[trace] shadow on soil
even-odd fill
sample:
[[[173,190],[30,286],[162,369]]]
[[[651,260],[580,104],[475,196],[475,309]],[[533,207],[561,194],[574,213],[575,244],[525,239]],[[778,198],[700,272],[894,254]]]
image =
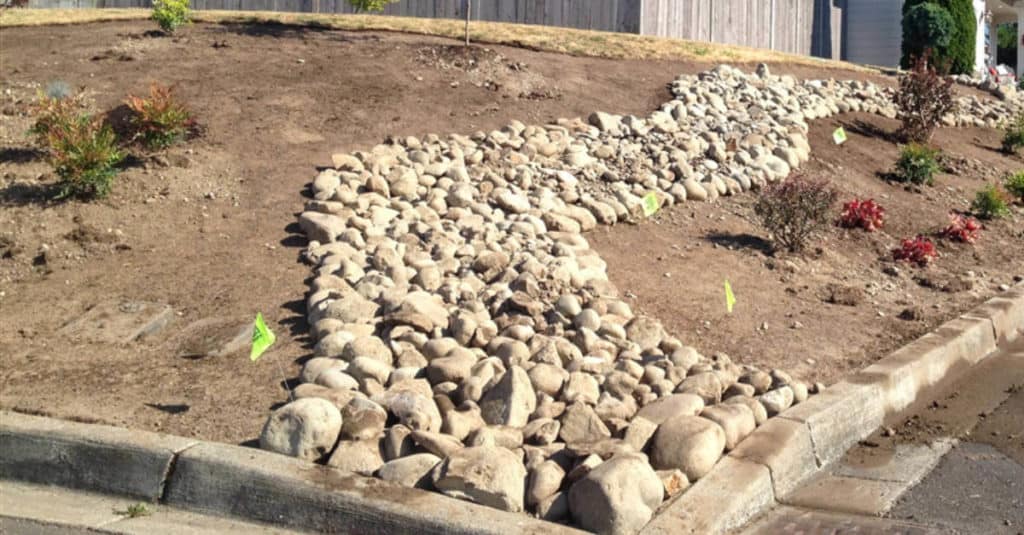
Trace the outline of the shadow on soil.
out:
[[[709,242],[725,247],[736,249],[745,249],[759,252],[766,256],[770,256],[772,252],[772,246],[770,242],[760,237],[745,233],[741,234],[723,233],[713,233],[705,236],[704,239]]]
[[[849,132],[863,136],[882,140],[888,142],[897,144],[901,142],[900,138],[894,133],[878,127],[861,120],[855,120],[848,122],[842,122],[843,127]]]

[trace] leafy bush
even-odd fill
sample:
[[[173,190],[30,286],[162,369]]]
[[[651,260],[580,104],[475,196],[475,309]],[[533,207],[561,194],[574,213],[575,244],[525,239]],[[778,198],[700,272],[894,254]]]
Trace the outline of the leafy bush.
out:
[[[941,169],[938,160],[939,150],[913,143],[904,147],[896,164],[893,175],[898,181],[921,185],[934,185],[934,175]]]
[[[40,90],[37,100],[30,106],[30,114],[36,118],[28,133],[33,136],[37,145],[44,148],[48,147],[49,132],[69,127],[85,109],[83,93],[66,93],[62,87],[58,89],[44,93]]]
[[[1006,193],[1001,190],[997,185],[990,185],[976,193],[975,199],[971,206],[972,211],[981,219],[995,219],[1003,217],[1009,214],[1009,210]]]
[[[1009,154],[1016,154],[1024,145],[1024,112],[1020,112],[1012,122],[1007,126],[1002,143],[1002,150]]]
[[[901,66],[906,69],[912,67],[916,59],[922,57],[926,51],[931,50],[938,60],[945,60],[947,56],[946,52],[955,34],[955,26],[953,17],[948,10],[941,6],[931,2],[916,3],[908,2],[904,4],[903,18],[902,22],[903,32]]]
[[[1018,198],[1020,202],[1024,203],[1024,170],[1020,170],[1007,176],[1004,182],[1005,190],[1010,194]]]
[[[958,214],[951,214],[951,219],[950,223],[939,235],[951,240],[967,243],[973,243],[977,240],[982,226],[976,219]]]
[[[151,17],[160,27],[163,31],[170,34],[177,30],[179,27],[188,23],[190,19],[190,15],[189,0],[153,0],[153,9]]]
[[[139,138],[149,149],[158,149],[166,147],[182,139],[195,128],[195,122],[190,111],[175,97],[174,88],[153,83],[150,87],[150,93],[148,99],[131,95],[124,101],[132,113],[130,123],[135,138]]]
[[[60,179],[60,197],[76,196],[80,197],[105,196],[110,190],[114,176],[118,171],[116,167],[124,157],[118,148],[116,136],[111,128],[100,120],[85,114],[80,114],[68,123],[49,129],[46,135],[50,162]]]
[[[922,267],[926,266],[931,260],[938,257],[938,254],[934,247],[934,244],[926,237],[919,235],[915,239],[903,239],[900,247],[893,250],[892,252],[894,260],[910,262]]]
[[[929,141],[940,124],[943,116],[954,111],[956,106],[953,94],[953,78],[940,76],[935,68],[930,62],[930,54],[927,50],[923,55],[915,59],[912,71],[901,76],[898,90],[894,98],[897,111],[897,117],[901,122],[899,133],[906,141],[925,143]]]
[[[810,180],[802,176],[796,176],[788,180],[773,184],[764,189],[754,207],[755,212],[759,217],[763,226],[773,234],[776,243],[792,252],[802,251],[812,235],[827,224],[832,207],[837,198],[837,192],[825,181]]]
[[[857,198],[843,205],[843,211],[840,217],[839,224],[844,227],[849,228],[862,228],[869,232],[879,229],[883,226],[885,210],[872,199],[861,201]]]
[[[368,11],[373,12],[381,12],[387,4],[399,1],[397,0],[348,0],[349,4],[354,8],[356,12]]]

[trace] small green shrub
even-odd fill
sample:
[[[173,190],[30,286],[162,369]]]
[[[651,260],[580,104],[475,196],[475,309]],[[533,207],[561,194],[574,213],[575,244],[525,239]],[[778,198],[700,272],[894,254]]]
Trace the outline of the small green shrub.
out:
[[[145,98],[129,95],[125,103],[131,111],[130,124],[133,131],[133,138],[139,138],[149,149],[159,149],[164,148],[182,139],[195,128],[195,122],[190,111],[175,97],[174,88],[153,83],[150,87],[149,97]]]
[[[174,33],[181,26],[187,24],[190,20],[190,13],[189,0],[153,0],[153,8],[151,17],[160,27],[165,32],[169,34]]]
[[[83,93],[67,93],[62,90],[49,91],[39,92],[36,102],[31,105],[30,114],[36,119],[28,132],[34,139],[37,145],[47,149],[50,132],[69,127],[85,109]]]
[[[764,227],[773,234],[776,244],[785,248],[791,252],[798,252],[804,249],[812,236],[829,223],[831,210],[837,199],[838,194],[827,181],[808,179],[802,176],[796,176],[787,180],[770,185],[761,193],[754,207],[755,212]]]
[[[939,150],[913,143],[904,147],[896,164],[893,174],[897,181],[921,185],[934,185],[934,175],[939,171],[940,167],[938,160]]]
[[[118,171],[117,166],[125,156],[118,148],[117,139],[112,129],[101,121],[86,114],[81,114],[69,123],[49,130],[46,136],[50,162],[60,179],[60,191],[58,197],[102,197],[109,193],[114,177]]]
[[[377,12],[381,12],[387,4],[399,1],[397,0],[348,0],[349,4],[354,8],[357,13],[362,11]]]
[[[1009,209],[1005,193],[997,185],[990,185],[985,188],[977,192],[975,199],[971,206],[972,211],[981,219],[995,219],[1004,217],[1009,214]]]
[[[1020,112],[1017,117],[1007,126],[1002,143],[1002,147],[1003,151],[1009,154],[1016,154],[1024,145],[1024,112]]]
[[[1004,188],[1009,194],[1016,197],[1020,203],[1024,203],[1024,170],[1020,170],[1007,176],[1004,182]]]

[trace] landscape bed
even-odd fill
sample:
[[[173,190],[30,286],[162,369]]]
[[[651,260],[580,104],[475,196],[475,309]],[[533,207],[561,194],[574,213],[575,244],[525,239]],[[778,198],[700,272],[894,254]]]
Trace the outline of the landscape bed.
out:
[[[63,42],[50,49],[28,45],[6,69],[3,122],[5,231],[0,340],[5,356],[3,407],[236,442],[253,439],[272,402],[285,401],[279,368],[268,360],[305,359],[312,351],[304,294],[308,268],[294,262],[304,244],[294,225],[297,195],[317,173],[312,164],[331,166],[328,155],[369,149],[384,137],[498,130],[515,119],[534,125],[602,110],[646,116],[673,97],[665,89],[676,75],[707,70],[714,65],[677,62],[622,62],[561,56],[499,47],[475,53],[478,64],[466,69],[449,41],[403,35],[341,32],[278,26],[195,26],[176,39],[147,36],[145,23],[114,23],[62,29],[48,35]],[[917,193],[882,180],[899,152],[890,135],[897,123],[872,114],[850,113],[811,122],[805,137],[811,151],[803,172],[833,181],[843,199],[873,197],[886,207],[889,217],[882,233],[829,230],[808,257],[769,256],[767,236],[752,220],[753,194],[675,205],[636,225],[600,226],[584,235],[608,266],[607,274],[634,313],[658,318],[683,343],[710,357],[724,351],[738,364],[789,371],[802,381],[830,383],[990,296],[1022,274],[1020,212],[988,226],[975,245],[939,245],[941,257],[925,270],[892,263],[889,251],[902,238],[944,227],[950,210],[966,210],[975,190],[1022,166],[1020,158],[999,154],[1000,133],[989,128],[944,129],[937,139],[957,172],[940,174],[936,186]],[[66,82],[92,90],[98,105],[108,109],[158,75],[162,83],[177,83],[207,131],[203,138],[142,160],[120,175],[110,199],[90,204],[45,202],[46,166],[27,145],[25,106],[56,67]],[[156,334],[128,344],[67,339],[58,330],[91,306],[113,298],[169,303],[176,316]],[[263,311],[279,336],[278,346],[255,366],[240,352],[210,355],[244,328],[255,311]],[[798,77],[859,79],[860,73],[791,68]],[[726,313],[722,284],[728,278],[739,300],[733,314]],[[842,148],[832,145],[831,135],[836,126],[846,126],[851,138]],[[4,30],[42,40],[47,28]],[[82,47],[102,31],[112,42]],[[289,363],[285,376],[297,377],[299,368]],[[789,71],[786,65],[771,65],[773,73]],[[259,62],[247,58],[262,45]],[[785,386],[784,373],[771,382]]]

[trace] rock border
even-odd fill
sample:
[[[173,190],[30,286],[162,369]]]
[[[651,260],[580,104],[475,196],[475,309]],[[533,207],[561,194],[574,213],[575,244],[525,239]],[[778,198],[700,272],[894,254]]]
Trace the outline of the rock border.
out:
[[[1010,290],[953,319],[868,367],[764,423],[718,463],[714,470],[673,501],[666,503],[641,533],[647,534],[692,533],[709,534],[724,533],[739,528],[774,505],[783,503],[787,495],[844,454],[849,447],[868,436],[884,423],[885,418],[909,408],[920,395],[944,381],[953,380],[994,352],[998,344],[1024,336],[1024,283],[1019,283]]]
[[[205,442],[162,434],[0,411],[0,479],[13,479],[127,496],[186,509],[323,532],[454,533],[532,533],[550,535],[583,533],[572,528],[378,480],[252,448]],[[667,502],[641,533],[723,533],[739,527],[772,506],[882,424],[885,417],[905,409],[926,389],[959,375],[991,354],[999,342],[1024,337],[1024,282],[936,329],[820,394],[767,421],[717,464],[714,470],[673,501]]]

